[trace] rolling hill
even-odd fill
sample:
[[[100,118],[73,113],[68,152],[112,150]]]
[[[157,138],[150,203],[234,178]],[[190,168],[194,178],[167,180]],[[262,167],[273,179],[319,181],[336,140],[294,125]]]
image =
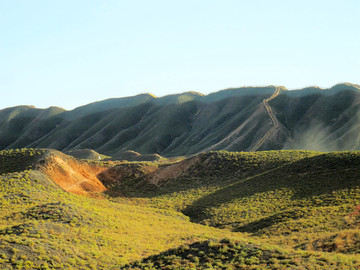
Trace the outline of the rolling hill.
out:
[[[0,151],[0,268],[5,269],[232,269],[352,269],[360,267],[359,250],[360,246],[359,179],[360,152],[356,152],[270,151],[248,152],[234,152],[218,151],[203,153],[179,161],[157,162],[123,162],[88,160],[79,160],[55,150],[43,149],[12,149]]]
[[[190,221],[239,233],[257,241],[296,250],[329,252],[335,254],[353,254],[356,258],[360,250],[359,204],[360,198],[360,152],[323,152],[287,150],[283,151],[229,152],[224,151],[203,153],[173,164],[140,163],[120,164],[103,171],[98,176],[107,188],[106,192],[115,202],[148,205],[156,208],[179,211],[189,217]],[[194,243],[195,248],[187,246],[153,256],[131,265],[142,269],[154,265],[172,269],[184,265],[195,265],[201,269],[209,267],[217,268],[216,261],[223,267],[238,267],[245,269],[256,266],[262,269],[280,269],[284,267],[296,269],[307,268],[322,269],[328,267],[335,269],[339,268],[352,269],[348,266],[322,265],[314,260],[308,262],[299,255],[298,259],[302,262],[298,265],[293,261],[285,267],[278,258],[274,260],[279,263],[277,267],[269,263],[273,255],[265,251],[267,260],[258,255],[254,262],[245,263],[259,248],[251,245],[246,247],[246,253],[242,252],[244,245],[238,251],[236,242],[231,244],[233,249],[230,254],[222,241],[213,243],[205,242]],[[279,258],[289,258],[282,253]]]
[[[132,97],[110,99],[89,104],[70,111],[55,107],[40,109],[29,106],[19,106],[0,110],[0,149],[7,149],[27,147],[56,149],[64,152],[79,149],[91,149],[108,156],[120,156],[123,152],[131,150],[144,154],[158,154],[166,157],[193,154],[205,151],[216,150],[239,151],[294,149],[326,151],[337,150],[360,150],[359,117],[360,85],[346,83],[336,85],[328,89],[313,87],[289,91],[284,87],[248,87],[224,90],[207,95],[194,92],[188,92],[158,98],[150,94],[143,94]]]
[[[190,92],[158,98],[150,94],[95,102],[69,111],[56,107],[40,109],[28,105],[0,110],[0,149],[0,176],[0,269],[355,269],[360,267],[360,151],[354,151],[360,148],[359,121],[360,86],[352,84],[340,84],[328,89],[313,87],[290,91],[283,87],[251,87],[236,89],[228,89],[207,95]]]
[[[130,204],[120,204],[109,201],[100,193],[106,189],[95,175],[108,168],[97,164],[87,163],[53,150],[33,149],[0,151],[0,157],[2,158],[0,176],[0,269],[108,269],[115,268],[134,260],[191,242],[195,239],[205,239],[209,236],[221,239],[221,231],[190,223],[187,217],[180,213]]]

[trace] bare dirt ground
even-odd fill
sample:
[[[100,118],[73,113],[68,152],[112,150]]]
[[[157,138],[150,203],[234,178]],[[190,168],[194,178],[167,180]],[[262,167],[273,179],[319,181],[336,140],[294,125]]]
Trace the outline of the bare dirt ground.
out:
[[[101,182],[96,176],[107,168],[99,166],[93,166],[88,164],[69,157],[64,155],[53,154],[46,158],[46,162],[39,169],[48,176],[58,185],[66,191],[71,193],[93,197],[102,192],[106,190],[105,186]]]

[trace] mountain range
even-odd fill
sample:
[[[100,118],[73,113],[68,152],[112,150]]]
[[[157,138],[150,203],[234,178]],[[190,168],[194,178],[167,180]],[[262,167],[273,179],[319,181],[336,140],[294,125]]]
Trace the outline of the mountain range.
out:
[[[142,154],[159,154],[165,156],[189,155],[213,150],[248,151],[298,149],[323,151],[344,150],[360,150],[360,85],[343,83],[327,89],[316,87],[310,87],[298,90],[287,90],[284,86],[250,87],[228,89],[206,95],[195,92],[187,92],[158,98],[151,94],[142,94],[130,97],[109,99],[88,104],[69,111],[58,107],[50,107],[46,109],[40,109],[33,106],[17,106],[0,110],[0,149],[26,148],[49,148],[65,151],[81,149],[91,149],[108,156],[116,157],[128,150],[133,150]]]

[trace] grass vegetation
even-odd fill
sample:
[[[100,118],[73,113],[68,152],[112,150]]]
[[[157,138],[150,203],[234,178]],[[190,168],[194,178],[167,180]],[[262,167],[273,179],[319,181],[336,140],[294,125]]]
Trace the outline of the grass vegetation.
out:
[[[351,260],[338,259],[342,256],[330,256],[327,254],[318,254],[310,252],[295,252],[282,249],[278,247],[270,246],[261,246],[253,244],[244,244],[244,242],[235,241],[228,239],[223,239],[219,241],[208,240],[187,245],[148,257],[140,261],[125,265],[122,269],[223,269],[322,269],[350,269],[358,265]]]
[[[118,201],[136,200],[154,207],[179,211],[190,217],[193,222],[243,233],[274,244],[286,245],[293,248],[309,250],[328,250],[351,253],[358,253],[358,224],[356,208],[360,200],[360,152],[341,152],[325,153],[309,151],[275,151],[251,153],[242,152],[234,153],[221,151],[202,154],[192,158],[192,164],[182,174],[155,185],[150,184],[149,177],[133,177],[113,185],[113,190],[122,190],[122,196],[114,199]],[[138,189],[141,185],[145,189]]]
[[[1,174],[13,172],[18,172],[26,170],[31,168],[36,162],[37,158],[45,152],[43,150],[35,149],[22,149],[16,149],[4,150],[0,151],[0,172]]]
[[[53,183],[46,176],[36,169],[19,171],[18,167],[3,166],[0,178],[0,269],[111,269],[143,257],[198,240],[204,240],[210,237],[220,238],[224,235],[222,231],[190,223],[187,217],[178,212],[135,205],[115,203],[105,199],[96,199],[79,196],[65,192]],[[1,153],[10,160],[8,164],[14,164],[19,156],[13,155],[13,151],[5,151]],[[26,157],[32,150],[18,150]],[[22,157],[17,161],[23,161]]]
[[[275,151],[251,153],[211,152],[194,156],[184,160],[167,163],[141,162],[105,162],[107,169],[101,178],[108,189],[107,193],[96,199],[67,193],[54,184],[36,165],[39,160],[43,160],[49,150],[29,149],[0,151],[0,269],[126,269],[352,269],[359,267],[360,213],[359,201],[360,197],[360,152],[342,152],[326,153],[306,151]],[[92,160],[93,164],[103,164]]]

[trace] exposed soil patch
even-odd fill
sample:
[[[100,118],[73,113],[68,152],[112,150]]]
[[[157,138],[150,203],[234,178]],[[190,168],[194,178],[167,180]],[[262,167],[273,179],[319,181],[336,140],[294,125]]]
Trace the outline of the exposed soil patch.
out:
[[[130,186],[137,187],[141,189],[146,189],[145,186],[152,186],[156,188],[163,183],[169,181],[169,180],[178,178],[180,175],[188,173],[191,168],[200,161],[199,157],[195,157],[173,164],[160,166],[154,163],[125,163],[109,168],[98,175],[98,177],[105,186],[114,192],[114,188],[121,193],[122,190]]]
[[[155,165],[151,165],[139,163],[125,163],[109,168],[106,170],[99,173],[98,177],[106,187],[110,187],[119,184],[128,182],[138,178],[141,178],[157,170],[159,166]]]
[[[55,151],[47,154],[45,159],[40,161],[40,170],[50,177],[53,181],[66,191],[71,193],[93,197],[98,195],[97,194],[106,190],[105,186],[102,183],[96,176],[107,168],[97,165],[91,165]]]
[[[197,157],[192,158],[170,165],[171,166],[162,167],[147,176],[148,181],[152,184],[157,185],[162,182],[179,177],[182,174],[186,172],[195,164],[200,161],[200,159],[197,155]]]

